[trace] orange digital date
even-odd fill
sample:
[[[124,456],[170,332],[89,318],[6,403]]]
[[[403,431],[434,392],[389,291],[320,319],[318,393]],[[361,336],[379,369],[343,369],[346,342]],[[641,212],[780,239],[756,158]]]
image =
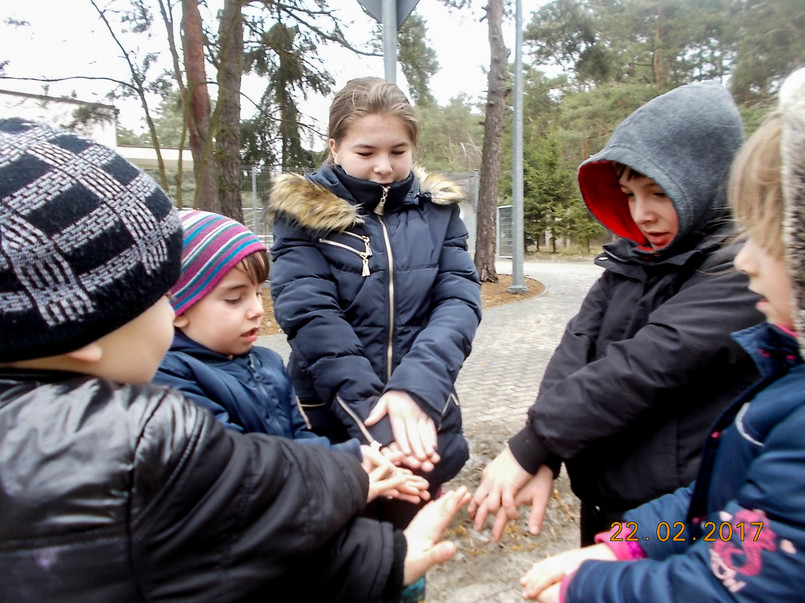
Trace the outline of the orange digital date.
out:
[[[746,540],[747,536],[754,542],[758,541],[763,525],[763,521],[751,522],[747,523],[742,521],[735,524],[728,522],[717,523],[710,521],[702,523],[703,540],[707,542],[724,541],[732,540],[735,535],[741,543]],[[682,522],[675,522],[671,525],[667,522],[661,522],[656,525],[655,534],[657,539],[663,542],[670,540],[674,542],[685,542],[686,523]],[[638,527],[638,522],[614,522],[610,525],[613,530],[609,541],[618,542],[639,542]],[[646,536],[644,540],[649,540],[650,536]],[[747,534],[754,530],[754,534]]]

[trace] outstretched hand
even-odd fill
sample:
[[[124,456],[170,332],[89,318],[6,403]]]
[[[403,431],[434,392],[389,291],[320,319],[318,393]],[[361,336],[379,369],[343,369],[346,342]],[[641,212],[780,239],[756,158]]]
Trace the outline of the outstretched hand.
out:
[[[471,496],[465,486],[445,493],[440,498],[425,505],[413,518],[404,532],[407,543],[407,550],[404,567],[404,584],[408,585],[420,578],[434,565],[444,563],[455,555],[456,547],[453,542],[439,542],[446,528],[459,510],[469,502]]]
[[[367,427],[372,426],[388,414],[395,440],[389,445],[389,449],[402,454],[401,462],[411,468],[427,472],[431,471],[440,458],[436,451],[437,439],[435,424],[407,392],[395,390],[390,390],[381,396],[365,421]]]
[[[568,575],[576,571],[582,562],[593,559],[611,561],[617,560],[614,554],[604,543],[564,552],[537,562],[532,567],[519,581],[523,587],[522,598],[527,599],[536,599],[544,603],[558,601],[561,581]]]
[[[530,481],[534,477],[522,468],[512,454],[508,446],[484,469],[481,483],[476,490],[472,498],[469,508],[470,515],[475,518],[475,530],[482,530],[488,516],[496,516],[493,537],[498,541],[506,522],[510,519],[515,519],[519,518],[516,499],[519,493]]]
[[[429,484],[425,478],[413,474],[410,470],[395,466],[393,462],[382,452],[373,447],[363,445],[361,449],[362,455],[362,465],[369,477],[369,490],[367,504],[379,496],[384,496],[388,498],[395,498],[416,504],[430,499]]]

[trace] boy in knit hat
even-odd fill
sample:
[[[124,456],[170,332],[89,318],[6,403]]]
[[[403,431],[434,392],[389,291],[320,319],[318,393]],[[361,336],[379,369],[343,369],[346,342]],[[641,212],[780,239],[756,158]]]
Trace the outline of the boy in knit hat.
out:
[[[357,517],[365,506],[370,480],[351,455],[258,434],[239,434],[227,429],[176,391],[149,383],[173,335],[173,311],[166,294],[179,275],[182,239],[180,221],[168,198],[150,178],[106,147],[63,131],[17,119],[0,120],[0,487],[0,587],[3,600],[68,601],[237,601],[293,595],[300,600],[375,601],[394,597],[436,563],[446,561],[455,551],[453,544],[437,542],[446,525],[470,495],[459,489],[426,506],[403,534],[386,524]]]
[[[183,231],[182,267],[180,277],[171,290],[175,332],[172,344],[154,376],[153,383],[175,387],[200,406],[212,412],[218,421],[237,432],[275,435],[347,452],[362,460],[370,478],[370,499],[381,493],[419,502],[420,496],[428,498],[426,480],[392,464],[375,448],[362,446],[355,438],[335,445],[310,430],[298,406],[293,386],[278,353],[255,344],[263,318],[263,287],[269,273],[269,263],[265,246],[254,233],[233,219],[206,211],[186,210],[179,213]]]

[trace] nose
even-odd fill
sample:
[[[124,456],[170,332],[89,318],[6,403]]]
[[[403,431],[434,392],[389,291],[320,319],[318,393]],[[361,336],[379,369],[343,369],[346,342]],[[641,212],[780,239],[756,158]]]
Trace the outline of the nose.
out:
[[[642,223],[650,222],[656,219],[656,214],[654,210],[653,205],[650,201],[647,196],[640,194],[635,194],[630,201],[630,208],[633,221],[639,224]]]
[[[752,245],[751,240],[747,240],[736,255],[733,261],[733,264],[736,270],[745,274],[752,274]]]
[[[378,174],[387,174],[391,172],[391,162],[387,155],[378,155],[377,160],[374,167],[374,172]]]
[[[249,319],[254,319],[262,317],[264,313],[264,309],[262,297],[262,294],[256,294],[253,298],[252,302],[248,310],[248,315]]]

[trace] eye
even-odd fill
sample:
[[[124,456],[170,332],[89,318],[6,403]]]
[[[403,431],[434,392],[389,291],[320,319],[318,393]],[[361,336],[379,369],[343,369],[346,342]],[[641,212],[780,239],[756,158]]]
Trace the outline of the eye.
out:
[[[621,192],[627,197],[633,197],[634,195],[635,194],[631,191],[627,189],[621,189]]]
[[[406,152],[407,151],[398,150],[394,150],[396,151],[392,151],[392,154],[396,156],[400,156],[405,154]]]
[[[368,152],[358,152],[357,154],[362,157],[370,157],[372,153]]]
[[[224,299],[225,303],[226,303],[230,305],[237,305],[242,299],[241,295],[236,298],[228,298]]]

